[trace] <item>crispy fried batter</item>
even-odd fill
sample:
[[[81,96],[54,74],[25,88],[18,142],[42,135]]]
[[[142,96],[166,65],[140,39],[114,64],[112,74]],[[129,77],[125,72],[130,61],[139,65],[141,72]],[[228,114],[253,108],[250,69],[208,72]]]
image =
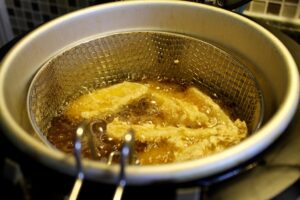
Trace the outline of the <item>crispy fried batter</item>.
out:
[[[66,109],[65,113],[69,118],[74,119],[82,118],[84,119],[99,118],[103,118],[107,115],[115,113],[120,111],[122,107],[123,107],[140,98],[147,94],[148,90],[148,87],[138,83],[126,82],[122,82],[124,83],[117,84],[110,87],[97,90],[91,93],[86,94],[81,96],[71,103]]]

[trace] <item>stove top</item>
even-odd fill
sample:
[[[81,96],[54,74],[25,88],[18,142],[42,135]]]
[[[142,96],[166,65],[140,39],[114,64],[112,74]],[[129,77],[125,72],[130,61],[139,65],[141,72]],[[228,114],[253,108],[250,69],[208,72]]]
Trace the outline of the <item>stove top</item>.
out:
[[[128,199],[137,198],[139,194],[144,199],[175,199],[179,200],[184,199],[206,199],[217,200],[227,199],[236,200],[240,199],[247,200],[254,199],[258,200],[263,199],[300,199],[300,158],[299,154],[300,150],[300,138],[298,135],[300,128],[300,110],[299,106],[297,112],[290,125],[281,137],[275,141],[273,145],[256,158],[254,162],[236,175],[221,182],[217,179],[217,183],[201,181],[179,185],[171,184],[164,184],[152,185],[149,187],[129,187],[125,189],[124,199]],[[75,178],[53,170],[39,163],[32,158],[17,149],[1,131],[0,136],[0,199],[65,199],[72,189]],[[88,181],[84,181],[83,187],[80,193],[79,199],[91,198],[112,199],[115,190],[115,186],[96,183]],[[285,35],[276,30],[266,27],[278,37],[288,48],[294,57],[299,67],[300,65],[300,46],[295,42]],[[0,49],[0,60],[18,39],[20,38],[16,38],[5,46]],[[229,175],[235,174],[235,170],[233,172]]]

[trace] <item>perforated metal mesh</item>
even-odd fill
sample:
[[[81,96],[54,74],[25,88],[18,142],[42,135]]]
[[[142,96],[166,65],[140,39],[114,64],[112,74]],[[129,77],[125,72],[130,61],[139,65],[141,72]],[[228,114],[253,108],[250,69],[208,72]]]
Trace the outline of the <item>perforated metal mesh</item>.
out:
[[[28,100],[28,109],[30,113],[30,117],[36,129],[40,134],[45,133],[53,117],[59,114],[59,113],[70,99],[93,90],[127,80],[131,81],[145,79],[163,79],[174,81],[194,84],[206,90],[212,95],[216,95],[223,100],[230,103],[235,109],[239,118],[246,121],[250,130],[254,130],[257,126],[260,120],[261,115],[262,99],[255,80],[247,68],[233,57],[222,50],[214,46],[200,40],[185,36],[171,33],[155,32],[130,32],[110,35],[93,40],[79,45],[66,51],[55,57],[49,62],[44,65],[34,78],[29,91]]]

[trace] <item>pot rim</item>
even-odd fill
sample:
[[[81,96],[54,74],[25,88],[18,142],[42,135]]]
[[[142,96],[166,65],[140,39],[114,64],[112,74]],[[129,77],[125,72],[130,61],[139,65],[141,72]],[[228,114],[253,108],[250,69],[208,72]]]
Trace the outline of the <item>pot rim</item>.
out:
[[[209,176],[224,171],[248,160],[259,153],[271,144],[284,130],[288,125],[294,114],[298,106],[299,96],[299,74],[295,61],[285,46],[274,35],[258,24],[240,15],[214,7],[197,3],[177,1],[173,2],[168,1],[133,1],[131,2],[117,2],[94,6],[76,11],[65,15],[51,21],[41,26],[26,36],[12,48],[2,61],[2,66],[0,70],[0,99],[1,121],[7,136],[22,150],[35,157],[42,162],[64,172],[75,174],[75,161],[72,155],[67,155],[59,151],[52,150],[28,134],[14,119],[7,108],[4,97],[5,91],[4,84],[5,75],[8,70],[15,55],[28,43],[33,40],[38,35],[49,29],[58,23],[64,23],[74,17],[78,17],[82,15],[87,15],[91,12],[105,12],[116,9],[121,9],[127,6],[135,6],[137,7],[147,5],[172,6],[182,6],[187,8],[192,7],[221,13],[250,26],[254,28],[267,38],[272,41],[279,50],[288,67],[289,81],[287,90],[284,99],[275,114],[254,134],[239,144],[220,152],[205,158],[177,163],[166,164],[157,166],[129,166],[126,170],[126,175],[129,183],[134,184],[145,184],[158,181],[170,181],[181,182]],[[90,179],[106,182],[112,182],[111,179],[117,180],[119,167],[117,165],[109,166],[99,162],[84,159],[83,163],[86,176]]]

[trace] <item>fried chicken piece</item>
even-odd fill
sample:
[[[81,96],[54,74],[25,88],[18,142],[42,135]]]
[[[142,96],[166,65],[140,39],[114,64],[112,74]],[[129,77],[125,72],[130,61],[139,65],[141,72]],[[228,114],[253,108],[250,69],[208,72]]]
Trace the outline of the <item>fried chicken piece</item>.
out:
[[[65,111],[65,115],[72,119],[102,119],[106,116],[115,113],[119,112],[124,106],[129,104],[134,101],[146,95],[148,91],[148,87],[142,84],[130,82],[125,82],[113,85],[109,87],[105,88],[99,89],[95,91],[81,96],[74,101],[69,104]]]

